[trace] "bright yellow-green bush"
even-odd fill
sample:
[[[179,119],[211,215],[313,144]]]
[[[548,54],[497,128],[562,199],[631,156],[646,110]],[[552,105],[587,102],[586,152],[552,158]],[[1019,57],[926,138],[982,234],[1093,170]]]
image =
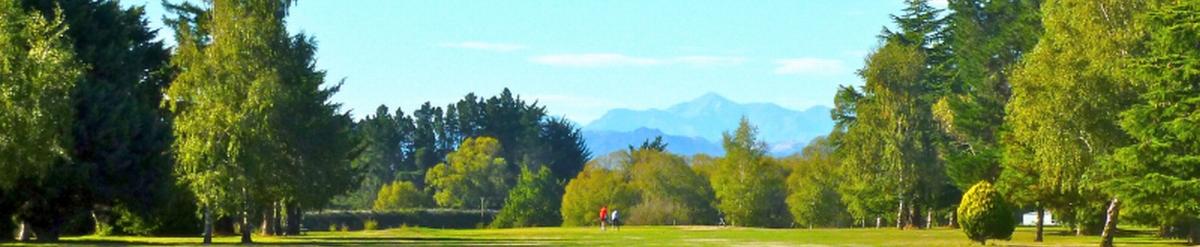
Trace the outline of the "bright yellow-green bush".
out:
[[[416,208],[425,208],[433,205],[433,199],[426,193],[416,188],[413,183],[406,181],[396,181],[391,184],[385,185],[380,189],[372,208],[377,211]]]
[[[635,205],[638,200],[638,195],[636,190],[624,182],[621,173],[600,167],[594,161],[587,165],[581,173],[566,186],[561,211],[564,226],[586,226],[598,223],[599,209],[604,206],[623,211]]]
[[[984,244],[987,239],[1010,239],[1016,223],[1009,208],[1000,195],[988,181],[981,181],[973,186],[963,196],[957,212],[958,222],[965,233],[972,240]]]
[[[378,221],[371,219],[364,222],[364,230],[369,231],[373,230],[377,230],[379,229],[379,225]]]

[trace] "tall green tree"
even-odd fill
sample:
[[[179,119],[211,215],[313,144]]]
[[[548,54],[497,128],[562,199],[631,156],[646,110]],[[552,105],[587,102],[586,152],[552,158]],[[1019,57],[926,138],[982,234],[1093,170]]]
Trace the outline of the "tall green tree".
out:
[[[163,89],[169,81],[172,73],[166,69],[169,56],[168,50],[156,39],[154,30],[148,27],[141,7],[122,8],[116,1],[68,1],[26,0],[22,3],[29,9],[38,11],[48,18],[61,14],[78,60],[86,66],[84,78],[73,90],[72,101],[75,109],[73,129],[74,144],[71,154],[75,165],[87,170],[87,192],[81,196],[91,201],[79,206],[91,207],[96,223],[96,233],[107,234],[116,220],[114,209],[118,207],[127,212],[126,216],[138,221],[153,220],[152,211],[163,206],[173,182],[170,176],[170,160],[167,152],[170,144],[169,115],[159,107]]]
[[[576,125],[566,118],[558,118],[552,117],[540,123],[540,154],[536,161],[548,167],[558,182],[565,186],[566,182],[576,176],[583,168],[585,164],[591,157],[591,151],[587,147],[581,131]]]
[[[209,3],[212,8],[195,16],[186,16],[175,22],[178,45],[171,64],[181,71],[166,92],[165,104],[176,116],[173,130],[176,140],[173,145],[177,160],[175,174],[196,196],[198,203],[205,211],[205,243],[211,242],[211,227],[214,213],[221,215],[237,215],[241,217],[242,242],[249,243],[253,203],[278,188],[263,186],[277,182],[271,175],[285,168],[279,159],[278,138],[282,136],[278,128],[280,119],[276,111],[286,104],[289,69],[283,61],[289,61],[289,48],[293,45],[283,21],[292,2],[275,0],[233,1],[216,0]]]
[[[777,227],[786,226],[791,220],[785,204],[786,190],[783,185],[785,170],[766,155],[766,144],[757,139],[757,131],[743,116],[738,127],[735,131],[723,134],[723,144],[726,155],[719,160],[711,181],[717,201],[717,208],[725,217],[728,223],[735,226],[772,226]]]
[[[791,171],[786,181],[789,193],[786,202],[796,224],[803,226],[841,227],[850,225],[850,216],[846,211],[840,195],[836,192],[836,187],[840,182],[837,172],[841,163],[836,156],[836,147],[834,141],[827,137],[819,137],[814,139],[803,149],[802,153],[781,160]]]
[[[1125,215],[1151,219],[1144,223],[1166,226],[1183,225],[1188,231],[1188,242],[1193,245],[1200,242],[1200,202],[1194,199],[1200,196],[1200,172],[1194,168],[1200,165],[1200,128],[1197,122],[1200,116],[1200,53],[1194,43],[1200,39],[1200,26],[1195,25],[1200,18],[1200,3],[1193,1],[1178,1],[1152,11],[1146,17],[1135,20],[1143,21],[1146,32],[1150,34],[1147,53],[1136,59],[1137,72],[1134,76],[1135,83],[1145,87],[1136,104],[1120,114],[1120,126],[1134,139],[1131,144],[1117,149],[1099,173],[1108,179],[1101,186],[1124,202]]]
[[[950,55],[946,45],[943,21],[940,17],[941,10],[932,7],[925,0],[910,0],[902,14],[893,17],[897,30],[883,29],[882,46],[868,56],[866,65],[859,73],[866,83],[861,90],[843,86],[835,100],[838,107],[832,115],[845,132],[839,153],[844,159],[841,173],[848,179],[838,188],[851,213],[863,220],[873,217],[894,219],[898,227],[922,227],[921,210],[929,212],[945,206],[947,181],[944,167],[934,148],[941,138],[930,108],[946,86],[949,70],[946,63]],[[894,217],[883,216],[885,204],[895,205]]]
[[[416,170],[426,170],[441,162],[452,149],[439,145],[446,136],[440,136],[441,131],[443,111],[441,107],[432,106],[428,101],[413,112],[412,117],[413,124],[412,143],[412,154]]]
[[[652,146],[627,153],[630,157],[628,167],[624,171],[629,179],[628,183],[639,192],[640,202],[627,210],[627,223],[634,224],[675,225],[710,224],[716,223],[717,213],[714,207],[714,193],[709,181],[691,169],[681,157],[656,149]]]
[[[341,111],[341,104],[331,102],[331,97],[339,91],[341,84],[327,85],[325,81],[326,73],[316,68],[316,41],[308,36],[302,34],[289,37],[282,52],[285,57],[275,63],[280,67],[283,88],[270,117],[277,121],[272,121],[273,141],[275,157],[273,164],[276,170],[262,187],[272,188],[260,201],[264,207],[265,234],[281,234],[278,214],[286,209],[290,234],[299,234],[299,219],[304,207],[317,209],[324,208],[334,196],[343,194],[356,186],[351,177],[357,172],[353,169],[352,161],[358,153],[356,149],[359,141],[352,133],[353,121],[348,112]]]
[[[563,222],[560,213],[562,192],[558,183],[549,168],[543,166],[536,173],[527,168],[523,168],[519,180],[514,187],[510,190],[502,208],[501,208],[491,226],[499,228],[549,226],[558,226]]]
[[[359,141],[358,151],[359,155],[351,162],[357,173],[354,181],[359,183],[355,190],[337,199],[335,203],[340,207],[362,209],[367,208],[375,202],[380,189],[385,185],[392,183],[401,172],[406,171],[411,168],[406,165],[407,157],[411,155],[405,147],[409,139],[411,120],[408,127],[401,123],[405,118],[402,110],[396,109],[396,115],[392,115],[387,106],[379,105],[374,114],[366,116],[355,124],[353,133]],[[423,184],[424,181],[413,181],[415,185]]]
[[[0,111],[4,136],[0,141],[0,152],[4,165],[0,167],[0,188],[12,189],[19,179],[26,176],[43,177],[45,171],[57,161],[68,158],[72,145],[71,126],[74,112],[70,100],[71,92],[81,78],[82,65],[76,62],[70,45],[66,39],[66,28],[60,14],[49,20],[36,13],[25,12],[16,0],[0,1],[0,13],[3,17],[0,21],[1,34],[0,47],[4,52],[0,54],[4,66],[0,66],[0,86],[3,111]]]
[[[21,221],[33,224],[40,240],[55,240],[65,212],[60,210],[59,203],[72,203],[71,197],[61,195],[68,189],[58,179],[65,177],[79,182],[78,167],[70,165],[73,143],[72,131],[74,111],[70,95],[82,77],[84,66],[77,61],[67,38],[67,28],[59,11],[49,19],[37,13],[26,12],[16,0],[2,0],[0,4],[0,134],[0,200],[21,202],[0,203],[5,208],[0,210],[0,225],[9,224],[11,207],[18,203],[39,209],[16,216]]]
[[[500,151],[501,157],[514,162],[509,167],[511,174],[517,174],[521,164],[538,166],[552,163],[539,159],[539,153],[542,147],[542,124],[546,116],[546,108],[535,103],[528,103],[512,93],[509,89],[505,88],[499,95],[491,97],[484,101],[481,115],[485,117],[480,135],[494,137],[505,147]]]
[[[1004,108],[1011,94],[1011,85],[1009,81],[1018,62],[1036,43],[1041,33],[1040,0],[1005,1],[963,0],[950,2],[949,7],[951,11],[946,18],[946,40],[951,56],[945,63],[952,69],[942,95],[933,106],[933,114],[946,138],[939,147],[946,163],[947,175],[960,191],[965,191],[979,181],[995,182],[1000,173],[1002,152],[1000,139],[1004,116]]]
[[[1115,149],[1130,144],[1130,138],[1118,125],[1118,114],[1127,109],[1136,99],[1138,88],[1126,79],[1130,67],[1128,59],[1142,52],[1137,47],[1145,38],[1132,18],[1152,7],[1155,2],[1061,0],[1047,2],[1042,7],[1042,21],[1045,31],[1038,43],[1024,58],[1011,79],[1012,95],[1006,107],[1005,125],[1011,130],[1003,133],[1003,169],[997,187],[1014,203],[1052,209],[1061,221],[1075,226],[1079,233],[1096,231],[1103,222],[1102,210],[1107,197],[1090,185],[1100,182],[1084,175],[1095,169],[1099,158],[1109,154]]]
[[[847,204],[853,208],[851,212],[862,218],[880,214],[881,205],[889,201],[896,205],[896,222],[899,227],[919,225],[920,210],[930,209],[939,189],[945,184],[944,172],[936,158],[933,147],[934,135],[929,105],[922,98],[929,95],[928,85],[922,81],[925,69],[923,53],[916,47],[890,41],[868,57],[867,64],[859,73],[866,81],[863,94],[855,103],[855,120],[847,130],[843,145],[843,174],[848,179],[841,190],[843,195],[848,196]]]

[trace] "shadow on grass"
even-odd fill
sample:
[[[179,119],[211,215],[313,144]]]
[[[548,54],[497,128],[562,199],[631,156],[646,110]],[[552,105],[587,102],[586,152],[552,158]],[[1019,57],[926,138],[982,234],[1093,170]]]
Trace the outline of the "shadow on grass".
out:
[[[281,246],[290,245],[313,246],[355,246],[378,245],[394,246],[413,245],[431,245],[464,246],[487,245],[517,245],[538,246],[557,245],[562,244],[561,240],[555,239],[530,239],[508,238],[474,238],[452,237],[305,237],[301,238],[279,238],[285,242],[256,242],[252,245],[267,246]],[[57,245],[55,244],[94,246],[195,246],[200,245],[199,241],[192,243],[162,243],[114,240],[70,240],[48,243],[32,243],[36,244],[42,244]],[[214,246],[226,246],[241,245],[235,243],[215,243]]]
[[[1190,246],[1185,241],[1179,242],[1181,241],[1169,242],[1158,241],[1146,240],[1124,240],[1118,239],[1114,241],[1114,245],[1148,245],[1171,246]]]

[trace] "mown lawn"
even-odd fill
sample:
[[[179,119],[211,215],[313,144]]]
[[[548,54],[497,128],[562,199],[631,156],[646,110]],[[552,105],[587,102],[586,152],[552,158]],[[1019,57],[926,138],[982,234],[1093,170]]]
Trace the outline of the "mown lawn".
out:
[[[352,232],[313,232],[301,237],[255,237],[256,242],[263,245],[322,245],[355,246],[370,245],[383,246],[406,245],[427,246],[431,245],[464,246],[498,245],[517,246],[968,246],[972,245],[960,231],[949,229],[919,230],[869,229],[787,229],[723,228],[703,226],[656,226],[652,227],[624,227],[619,231],[600,232],[597,228],[564,228],[558,227],[536,228],[464,230],[453,230],[422,228],[410,228]],[[201,240],[197,237],[106,237],[84,236],[64,238],[61,243],[40,245],[195,245]],[[988,244],[1008,246],[1097,246],[1099,238],[1095,236],[1075,237],[1050,228],[1044,243],[1032,243],[1033,233],[1032,228],[1019,228],[1012,241],[996,241]],[[1116,240],[1118,246],[1183,246],[1183,241],[1158,239],[1143,233],[1125,233]],[[218,244],[227,245],[236,244],[239,238],[235,236],[227,236],[214,239]],[[6,245],[26,245],[11,243]]]

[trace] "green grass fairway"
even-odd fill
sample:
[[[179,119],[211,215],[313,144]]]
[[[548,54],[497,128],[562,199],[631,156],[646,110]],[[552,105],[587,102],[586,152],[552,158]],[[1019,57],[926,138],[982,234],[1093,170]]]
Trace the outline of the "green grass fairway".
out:
[[[960,231],[949,229],[919,230],[869,229],[770,229],[748,228],[721,228],[706,226],[655,226],[651,227],[624,227],[619,231],[600,232],[597,228],[533,228],[466,230],[451,230],[420,228],[411,228],[356,232],[313,232],[306,236],[282,238],[256,236],[256,242],[265,245],[329,245],[350,246],[373,245],[428,245],[469,246],[492,245],[547,246],[968,246],[972,245]],[[100,237],[87,236],[63,238],[61,245],[197,245],[201,239],[197,237]],[[1019,228],[1012,241],[997,241],[989,244],[1012,246],[1098,246],[1099,236],[1078,237],[1060,234],[1056,231],[1046,235],[1046,243],[1032,243],[1033,233],[1031,228]],[[1116,239],[1118,246],[1182,246],[1182,241],[1161,240],[1144,234],[1127,234]],[[214,239],[219,244],[234,244],[239,240],[235,235]]]

